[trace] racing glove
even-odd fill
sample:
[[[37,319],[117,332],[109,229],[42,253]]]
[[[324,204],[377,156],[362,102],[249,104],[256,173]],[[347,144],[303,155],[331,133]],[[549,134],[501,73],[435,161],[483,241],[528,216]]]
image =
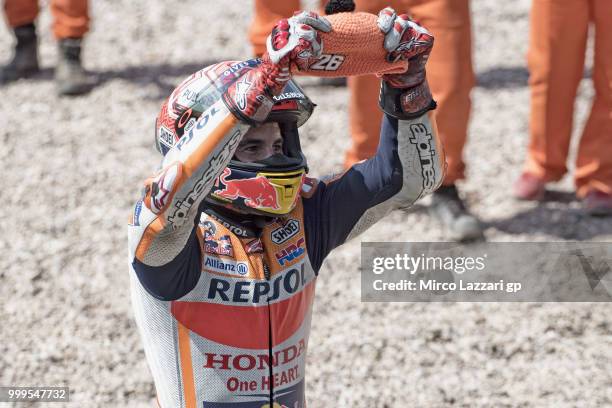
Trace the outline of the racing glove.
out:
[[[230,111],[241,120],[249,124],[255,124],[263,122],[271,111],[273,104],[273,96],[280,94],[286,83],[292,76],[292,71],[305,70],[321,56],[322,44],[319,31],[329,32],[332,28],[328,20],[312,12],[297,12],[292,18],[280,20],[274,28],[267,41],[267,52],[262,56],[263,61],[258,68],[249,72],[229,87],[223,98]]]
[[[430,32],[410,19],[406,14],[397,15],[393,8],[385,8],[379,14],[377,22],[379,29],[385,34],[384,47],[388,53],[386,58],[390,63],[402,60],[408,61],[408,68],[404,73],[382,75],[383,81],[381,89],[380,105],[384,112],[399,119],[409,119],[421,116],[426,112],[436,107],[426,80],[425,67],[435,40]]]

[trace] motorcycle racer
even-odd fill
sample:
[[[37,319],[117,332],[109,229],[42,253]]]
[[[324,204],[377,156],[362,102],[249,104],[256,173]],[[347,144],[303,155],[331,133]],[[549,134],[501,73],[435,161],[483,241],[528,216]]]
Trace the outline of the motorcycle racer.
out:
[[[129,229],[129,252],[133,306],[161,407],[304,407],[306,353],[316,277],[326,256],[335,248],[364,231],[393,209],[407,206],[436,189],[444,174],[444,157],[430,112],[435,107],[425,77],[425,65],[434,40],[425,29],[388,8],[379,13],[378,27],[385,35],[384,45],[390,60],[408,60],[409,68],[404,73],[384,75],[380,106],[385,113],[378,153],[371,159],[357,164],[342,174],[319,182],[306,176],[308,165],[300,147],[298,128],[308,120],[315,106],[291,77],[296,70],[307,71],[322,53],[321,33],[329,33],[333,28],[328,20],[306,11],[278,23],[268,40],[267,52],[262,59],[217,63],[190,76],[173,92],[163,106],[156,123],[156,145],[164,157],[160,171],[145,182],[144,196],[135,206]]]

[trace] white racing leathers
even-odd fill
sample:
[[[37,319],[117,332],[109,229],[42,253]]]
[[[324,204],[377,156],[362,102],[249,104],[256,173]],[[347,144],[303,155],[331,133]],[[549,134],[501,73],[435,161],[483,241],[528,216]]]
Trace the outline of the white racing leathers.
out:
[[[143,340],[145,352],[155,383],[159,403],[162,408],[271,407],[301,408],[305,406],[305,363],[316,277],[324,260],[331,250],[363,231],[394,208],[405,207],[436,188],[442,180],[444,160],[433,122],[428,114],[409,121],[400,121],[385,115],[379,149],[374,157],[325,182],[306,178],[296,208],[286,217],[274,219],[262,228],[253,228],[243,216],[215,212],[201,202],[225,166],[247,127],[236,120],[221,102],[208,109],[165,158],[162,172],[148,181],[148,193],[136,204],[129,231],[129,249],[132,298],[136,320]]]

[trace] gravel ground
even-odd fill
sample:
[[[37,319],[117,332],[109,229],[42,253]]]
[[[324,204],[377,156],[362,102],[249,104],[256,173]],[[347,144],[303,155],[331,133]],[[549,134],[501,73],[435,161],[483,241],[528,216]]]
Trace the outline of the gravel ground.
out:
[[[249,46],[242,36],[250,19],[251,2],[217,2],[142,0],[92,1],[93,29],[86,42],[85,65],[100,77],[100,85],[85,97],[57,99],[51,78],[56,49],[49,32],[50,17],[45,3],[40,19],[42,74],[32,81],[21,81],[0,89],[1,157],[5,187],[0,192],[4,217],[0,225],[0,334],[0,385],[68,385],[73,391],[71,407],[154,407],[154,390],[132,316],[128,291],[126,224],[131,204],[138,198],[141,182],[160,160],[153,146],[153,121],[162,100],[181,79],[202,66],[218,60],[248,57]],[[531,406],[580,407],[612,406],[612,330],[609,304],[362,304],[358,276],[359,242],[353,242],[333,252],[321,271],[310,344],[308,392],[309,406],[371,407],[444,406]],[[473,1],[476,65],[479,84],[474,91],[473,117],[467,150],[468,179],[462,186],[471,207],[485,222],[490,241],[611,241],[612,220],[585,217],[573,195],[571,178],[558,183],[554,200],[538,205],[511,201],[508,188],[519,172],[527,141],[528,92],[525,65],[529,1]],[[308,79],[306,89],[320,107],[304,130],[305,149],[316,176],[338,170],[347,141],[346,89],[320,86]],[[363,235],[363,240],[430,241],[444,240],[444,232],[436,221],[429,218],[423,204],[408,213],[395,213]],[[589,79],[584,79],[577,103],[577,130],[582,127],[592,93]],[[0,33],[0,60],[7,61],[12,39],[4,27]]]

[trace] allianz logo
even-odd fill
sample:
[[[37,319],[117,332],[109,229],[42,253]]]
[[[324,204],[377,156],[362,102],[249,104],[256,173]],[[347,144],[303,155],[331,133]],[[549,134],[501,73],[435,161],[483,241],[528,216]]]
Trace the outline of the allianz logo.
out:
[[[218,257],[206,255],[204,259],[203,268],[211,271],[223,273],[236,274],[240,276],[244,276],[248,274],[249,270],[249,265],[245,262],[238,262],[234,260],[224,260]]]

